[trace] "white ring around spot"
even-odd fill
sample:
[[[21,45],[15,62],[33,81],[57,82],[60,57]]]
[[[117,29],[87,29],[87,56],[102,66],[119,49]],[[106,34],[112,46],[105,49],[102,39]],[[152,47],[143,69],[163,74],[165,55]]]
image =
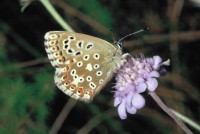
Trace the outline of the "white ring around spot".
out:
[[[84,64],[82,63],[84,62],[80,61],[78,62],[77,63],[77,67],[80,67]]]
[[[83,56],[83,60],[87,61],[88,59],[89,61],[90,55],[88,54]]]
[[[70,73],[71,73],[72,76],[76,75],[76,70],[74,69],[72,69]]]
[[[98,60],[100,57],[100,55],[96,53],[93,55],[94,59]]]
[[[92,79],[92,77],[91,76],[87,76],[86,79],[87,81],[91,81]]]
[[[99,64],[95,64],[94,67],[94,69],[98,69],[100,65]]]
[[[104,73],[101,71],[97,71],[96,74],[98,76],[100,76]]]

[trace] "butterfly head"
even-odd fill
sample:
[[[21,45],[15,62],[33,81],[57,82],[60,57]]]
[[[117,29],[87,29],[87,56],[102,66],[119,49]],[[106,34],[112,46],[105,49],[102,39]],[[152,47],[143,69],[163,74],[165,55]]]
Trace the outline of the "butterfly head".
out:
[[[123,43],[121,42],[123,41],[118,42],[120,41],[115,41],[114,44],[116,44],[117,48],[121,50],[122,50]]]

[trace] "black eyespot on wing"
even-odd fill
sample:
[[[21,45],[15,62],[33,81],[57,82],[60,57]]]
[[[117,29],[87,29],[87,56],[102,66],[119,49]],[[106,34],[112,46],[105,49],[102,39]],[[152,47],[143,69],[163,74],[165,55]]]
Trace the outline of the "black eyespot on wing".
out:
[[[84,42],[78,42],[78,46],[81,48],[83,43]]]
[[[79,50],[78,53],[77,51],[75,55],[80,55],[81,53]]]
[[[74,40],[72,39],[76,39],[74,37],[70,36],[69,39]]]
[[[92,48],[93,44],[88,44],[86,48],[88,49]]]
[[[68,47],[67,43],[64,47],[66,50]]]
[[[97,59],[100,57],[98,56],[100,55],[96,54],[93,56]]]
[[[68,44],[69,40],[65,40],[64,43],[64,44]]]
[[[90,57],[87,55],[86,54],[85,59],[88,59]]]
[[[68,53],[72,53],[73,52],[70,48],[68,51]]]
[[[92,82],[90,85],[94,88],[95,88],[95,86]]]
[[[73,69],[71,73],[74,74],[75,74],[75,71]]]

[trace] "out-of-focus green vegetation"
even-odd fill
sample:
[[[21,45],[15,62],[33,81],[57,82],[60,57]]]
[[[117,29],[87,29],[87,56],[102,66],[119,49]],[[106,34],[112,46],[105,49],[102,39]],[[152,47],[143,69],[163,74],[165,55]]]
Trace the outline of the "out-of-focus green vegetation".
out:
[[[113,29],[116,39],[147,26],[150,30],[146,32],[133,36],[124,41],[124,51],[136,56],[143,52],[147,58],[154,55],[160,55],[165,60],[171,58],[171,66],[167,69],[169,73],[159,80],[159,86],[156,92],[166,103],[170,107],[197,122],[200,120],[200,102],[199,85],[200,64],[199,60],[200,54],[200,49],[199,45],[200,41],[200,8],[194,5],[191,1],[175,0],[155,1],[157,0],[145,1],[125,1],[113,0],[109,1],[101,0],[96,1],[94,0],[83,1],[79,0],[69,0],[59,1],[53,0],[51,1],[61,15],[76,31],[113,41],[110,29]],[[14,0],[2,0],[0,6],[0,133],[4,134],[11,133],[42,133],[48,133],[57,119],[65,104],[69,101],[69,97],[65,95],[55,87],[53,80],[54,73],[54,69],[50,64],[44,50],[43,37],[46,32],[54,30],[63,30],[46,10],[40,2],[36,1],[31,4],[21,14],[19,3]],[[62,116],[65,120],[58,133],[81,133],[85,132],[97,134],[112,133],[120,134],[125,133],[133,133],[182,134],[183,132],[166,114],[162,112],[155,102],[146,94],[147,103],[144,109],[140,110],[134,115],[129,115],[128,119],[122,121],[117,115],[117,110],[113,105],[113,96],[112,89],[114,81],[111,81],[94,99],[93,103],[87,104],[79,102],[70,108],[70,103],[63,109],[70,113],[66,116]],[[191,130],[197,133],[197,130],[191,128]]]
[[[49,114],[47,105],[53,98],[56,89],[52,85],[52,78],[51,80],[52,74],[44,70],[39,72],[37,72],[33,75],[26,75],[22,73],[24,73],[23,68],[19,69],[19,68],[15,70],[10,72],[6,72],[6,67],[9,67],[9,65],[17,64],[19,63],[12,63],[9,59],[9,53],[6,49],[6,38],[3,32],[1,35],[0,48],[1,52],[0,57],[1,73],[0,78],[1,76],[0,85],[0,110],[1,108],[0,120],[1,124],[0,133],[39,133],[48,133],[47,128],[45,124],[46,119]]]

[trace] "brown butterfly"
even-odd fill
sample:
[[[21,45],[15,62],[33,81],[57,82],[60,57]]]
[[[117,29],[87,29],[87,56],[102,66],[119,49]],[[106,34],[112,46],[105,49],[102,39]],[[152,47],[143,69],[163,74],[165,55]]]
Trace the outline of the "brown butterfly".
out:
[[[52,31],[45,34],[45,48],[49,59],[52,65],[56,69],[54,79],[55,79],[55,83],[59,89],[65,93],[73,98],[87,102],[91,101],[96,94],[108,83],[114,74],[126,60],[125,58],[127,54],[122,55],[121,44],[121,40],[114,45],[102,39],[87,35],[78,33],[62,31]]]

